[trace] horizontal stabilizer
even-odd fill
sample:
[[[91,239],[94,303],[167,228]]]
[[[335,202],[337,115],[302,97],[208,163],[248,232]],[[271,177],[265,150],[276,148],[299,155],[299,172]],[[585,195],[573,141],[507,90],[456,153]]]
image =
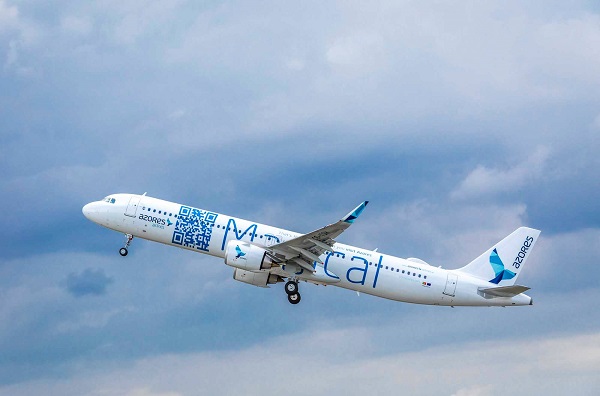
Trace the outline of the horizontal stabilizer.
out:
[[[487,299],[499,297],[513,297],[526,291],[530,289],[529,287],[518,285],[511,286],[500,287],[490,288],[478,288],[478,294]]]

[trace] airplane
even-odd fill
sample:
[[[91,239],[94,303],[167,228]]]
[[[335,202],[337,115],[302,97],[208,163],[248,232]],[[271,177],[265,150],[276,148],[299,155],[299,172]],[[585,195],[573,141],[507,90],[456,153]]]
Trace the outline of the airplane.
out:
[[[298,304],[300,300],[299,281],[320,285],[331,285],[392,300],[410,303],[446,306],[521,306],[534,304],[532,298],[524,293],[530,288],[515,283],[540,234],[540,230],[526,227],[519,228],[463,267],[449,270],[433,266],[418,258],[402,258],[339,243],[335,240],[356,221],[369,202],[364,201],[339,221],[305,234],[290,231],[210,211],[142,195],[121,193],[109,195],[102,200],[90,203],[81,208],[85,217],[102,226],[125,234],[125,244],[118,252],[126,257],[133,238],[140,238],[222,258],[226,265],[233,267],[233,280],[265,288],[285,282],[284,289],[290,304]]]

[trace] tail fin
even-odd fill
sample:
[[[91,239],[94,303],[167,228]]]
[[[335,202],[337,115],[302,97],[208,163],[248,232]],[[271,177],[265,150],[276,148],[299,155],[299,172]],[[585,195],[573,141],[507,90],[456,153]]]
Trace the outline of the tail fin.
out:
[[[541,231],[535,229],[524,227],[520,227],[463,268],[458,269],[458,271],[483,279],[500,286],[509,286],[514,285],[517,278],[532,250],[534,245],[538,238]]]

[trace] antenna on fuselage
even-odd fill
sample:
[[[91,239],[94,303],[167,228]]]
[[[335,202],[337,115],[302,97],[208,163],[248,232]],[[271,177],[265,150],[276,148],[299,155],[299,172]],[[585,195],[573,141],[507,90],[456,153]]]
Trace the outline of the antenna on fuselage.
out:
[[[147,192],[145,192],[141,195],[143,196],[146,196]]]

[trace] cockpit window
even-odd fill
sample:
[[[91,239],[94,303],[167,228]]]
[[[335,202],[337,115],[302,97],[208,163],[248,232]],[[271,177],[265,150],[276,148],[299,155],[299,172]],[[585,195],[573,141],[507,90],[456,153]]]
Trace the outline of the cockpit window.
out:
[[[115,198],[107,197],[103,199],[103,202],[112,203],[113,205],[116,201]]]

